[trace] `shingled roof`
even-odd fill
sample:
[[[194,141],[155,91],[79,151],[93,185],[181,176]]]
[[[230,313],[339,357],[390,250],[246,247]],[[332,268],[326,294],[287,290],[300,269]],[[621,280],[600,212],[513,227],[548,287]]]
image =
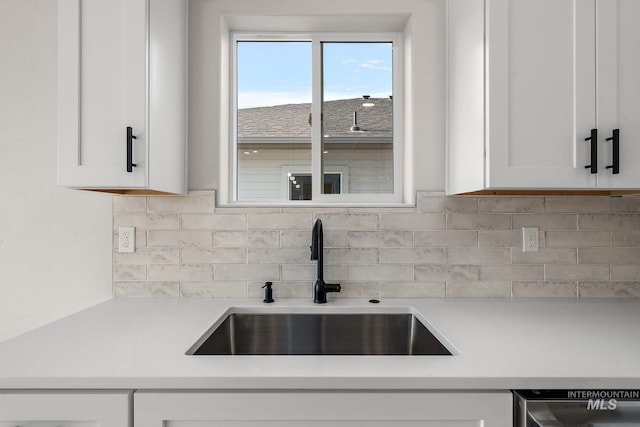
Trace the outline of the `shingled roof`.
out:
[[[393,101],[388,98],[371,98],[366,101],[376,105],[369,107],[364,107],[362,98],[327,101],[323,105],[324,127],[323,132],[325,136],[342,138],[351,137],[392,137],[392,113]],[[238,138],[280,137],[295,138],[311,138],[310,118],[311,110],[311,103],[289,104],[266,107],[257,107],[238,110]],[[354,112],[357,112],[358,125],[362,131],[358,132],[351,131],[354,119]]]

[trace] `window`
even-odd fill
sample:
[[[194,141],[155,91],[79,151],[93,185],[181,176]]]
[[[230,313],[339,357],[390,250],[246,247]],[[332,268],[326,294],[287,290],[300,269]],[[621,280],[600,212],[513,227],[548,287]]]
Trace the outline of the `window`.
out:
[[[232,119],[232,192],[235,202],[285,204],[401,202],[403,172],[402,167],[402,50],[400,34],[316,34],[308,35],[235,33],[233,39],[233,88],[234,112]]]
[[[300,200],[312,200],[311,175],[310,173],[298,173],[294,174],[289,174],[288,178],[289,182],[289,201]],[[341,186],[342,178],[340,173],[324,173],[323,194],[340,194],[342,190]]]

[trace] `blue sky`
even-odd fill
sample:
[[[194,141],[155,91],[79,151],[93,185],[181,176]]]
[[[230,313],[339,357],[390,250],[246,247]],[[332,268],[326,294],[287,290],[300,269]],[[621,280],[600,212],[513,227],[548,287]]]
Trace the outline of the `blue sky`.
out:
[[[312,69],[311,42],[238,42],[238,104],[240,108],[311,102]],[[375,97],[387,97],[392,95],[392,48],[390,43],[324,43],[324,61],[324,100],[330,100],[352,98],[368,95]]]

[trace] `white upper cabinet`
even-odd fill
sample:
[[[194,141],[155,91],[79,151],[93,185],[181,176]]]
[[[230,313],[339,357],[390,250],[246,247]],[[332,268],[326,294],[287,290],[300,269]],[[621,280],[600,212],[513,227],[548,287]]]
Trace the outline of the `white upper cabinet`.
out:
[[[597,50],[598,54],[597,69],[597,127],[601,135],[599,139],[599,153],[602,158],[598,171],[598,186],[605,188],[640,188],[640,24],[640,0],[597,0]],[[613,129],[618,129],[619,151],[617,158],[614,158],[613,140],[607,141],[613,134]],[[612,167],[617,160],[620,173],[613,173]]]
[[[109,190],[141,190],[177,193],[186,193],[186,89],[187,49],[186,0],[59,0],[58,125],[58,184],[66,187]]]
[[[640,1],[631,0],[577,0],[448,0],[448,154],[447,191],[451,194],[490,189],[613,189],[640,188],[640,145],[631,141],[640,141],[640,124],[632,116],[640,107],[640,85],[637,78],[640,68],[640,56],[633,51],[640,41],[640,28],[633,25],[633,19],[640,17]],[[613,135],[613,129],[619,129],[621,154],[618,175],[608,165],[613,165],[613,142],[605,140]],[[598,134],[592,150],[590,139],[593,128]]]

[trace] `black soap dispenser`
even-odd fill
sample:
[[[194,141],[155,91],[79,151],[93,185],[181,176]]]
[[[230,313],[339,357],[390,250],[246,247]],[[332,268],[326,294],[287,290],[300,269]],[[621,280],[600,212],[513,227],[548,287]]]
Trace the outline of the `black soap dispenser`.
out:
[[[264,298],[263,302],[266,303],[272,303],[274,302],[272,290],[272,282],[265,282],[264,286],[261,288],[265,289],[264,294]]]

